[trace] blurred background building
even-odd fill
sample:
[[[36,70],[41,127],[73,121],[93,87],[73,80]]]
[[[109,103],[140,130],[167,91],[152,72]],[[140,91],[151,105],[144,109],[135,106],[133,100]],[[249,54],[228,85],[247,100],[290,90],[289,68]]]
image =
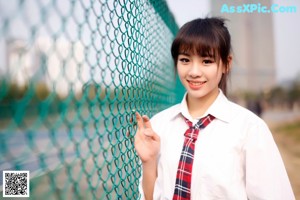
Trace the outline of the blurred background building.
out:
[[[250,1],[244,0],[240,1],[232,0],[226,1],[226,5],[223,1],[217,0],[211,0],[212,16],[223,16],[230,21],[227,21],[227,25],[232,37],[232,41],[234,61],[231,76],[231,91],[242,91],[246,90],[254,92],[258,92],[268,90],[275,85],[276,81],[275,50],[274,46],[273,23],[273,13],[265,14],[256,12],[243,14],[235,12],[229,13],[226,12],[227,6],[242,6],[241,9],[245,8],[241,5],[248,5]],[[269,8],[271,5],[271,1],[267,1],[263,4]],[[246,6],[245,9],[249,7]]]
[[[60,97],[66,97],[71,89],[76,94],[81,94],[83,83],[87,81],[87,76],[88,70],[85,65],[77,64],[84,59],[84,47],[78,42],[72,45],[71,43],[63,39],[58,40],[55,44],[55,52],[52,48],[53,42],[50,37],[39,37],[30,45],[26,40],[20,39],[7,39],[2,50],[6,53],[6,57],[1,63],[7,67],[3,69],[6,71],[6,78],[8,78],[19,87],[24,88],[30,80],[32,80],[39,85],[44,85],[50,91],[55,90]],[[73,55],[77,62],[68,60],[69,55]],[[60,64],[61,59],[65,60],[64,64]],[[72,82],[72,88],[70,88],[69,82]],[[79,71],[82,73],[77,73]]]

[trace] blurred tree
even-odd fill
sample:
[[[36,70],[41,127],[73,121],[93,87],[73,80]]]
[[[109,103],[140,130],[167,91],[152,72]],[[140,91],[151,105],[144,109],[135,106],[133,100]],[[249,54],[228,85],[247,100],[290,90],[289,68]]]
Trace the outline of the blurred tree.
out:
[[[300,100],[300,81],[296,82],[298,81],[295,81],[290,89],[289,88],[288,95],[289,103],[292,108],[295,104],[299,103],[297,104],[299,104]]]

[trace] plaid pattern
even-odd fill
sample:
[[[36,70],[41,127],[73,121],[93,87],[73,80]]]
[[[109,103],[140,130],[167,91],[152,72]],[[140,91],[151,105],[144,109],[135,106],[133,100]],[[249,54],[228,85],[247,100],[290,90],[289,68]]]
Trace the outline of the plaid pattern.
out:
[[[191,122],[187,119],[185,119],[185,120],[189,127],[186,131],[184,135],[185,135],[185,139],[177,171],[175,188],[173,198],[173,200],[190,200],[191,198],[191,190],[190,192],[191,187],[192,169],[193,163],[195,144],[196,141],[198,136],[199,130],[205,128],[214,118],[216,118],[211,115],[206,115],[208,116],[201,118],[193,127]]]

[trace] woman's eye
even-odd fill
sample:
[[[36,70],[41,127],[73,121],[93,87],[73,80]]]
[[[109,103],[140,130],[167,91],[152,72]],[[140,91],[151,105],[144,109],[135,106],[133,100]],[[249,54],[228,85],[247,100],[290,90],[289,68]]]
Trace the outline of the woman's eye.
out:
[[[180,62],[185,63],[189,62],[189,59],[185,58],[180,58],[179,60]]]
[[[214,61],[209,59],[206,59],[204,60],[203,61],[204,64],[209,64],[214,63]]]

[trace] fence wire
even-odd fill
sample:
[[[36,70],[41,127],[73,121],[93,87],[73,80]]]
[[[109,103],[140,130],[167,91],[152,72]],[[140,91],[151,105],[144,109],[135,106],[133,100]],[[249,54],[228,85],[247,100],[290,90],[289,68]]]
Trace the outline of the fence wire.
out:
[[[0,164],[1,176],[0,185],[2,185],[2,170],[30,170],[30,199],[140,199],[137,189],[141,166],[133,146],[133,135],[135,131],[133,116],[133,109],[150,116],[176,102],[177,95],[175,75],[170,52],[170,45],[178,28],[165,0],[27,0],[0,0],[0,148]]]

